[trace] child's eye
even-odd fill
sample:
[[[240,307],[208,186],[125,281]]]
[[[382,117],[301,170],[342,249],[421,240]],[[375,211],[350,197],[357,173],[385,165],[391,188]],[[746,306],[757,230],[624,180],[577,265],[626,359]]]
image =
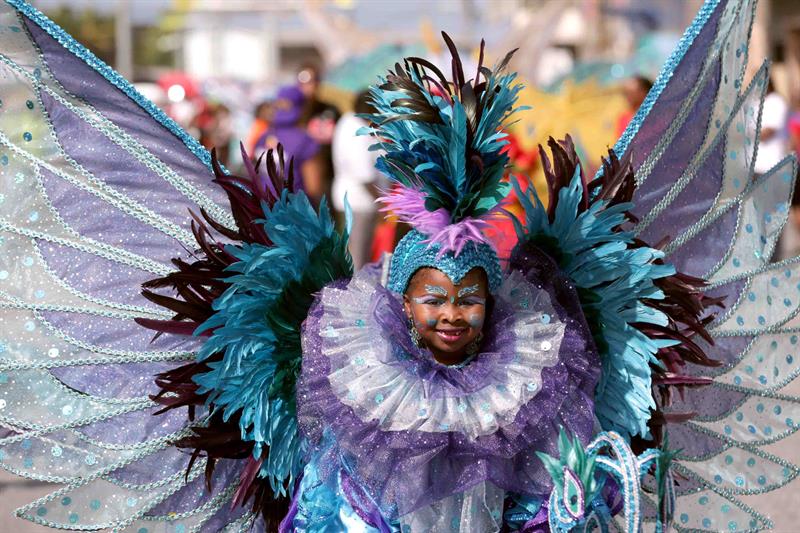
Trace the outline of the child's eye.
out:
[[[428,296],[424,297],[414,298],[414,301],[419,304],[435,306],[439,306],[444,303],[444,299],[436,297]]]
[[[467,297],[460,300],[459,305],[463,306],[484,305],[486,301],[484,298],[476,297]]]

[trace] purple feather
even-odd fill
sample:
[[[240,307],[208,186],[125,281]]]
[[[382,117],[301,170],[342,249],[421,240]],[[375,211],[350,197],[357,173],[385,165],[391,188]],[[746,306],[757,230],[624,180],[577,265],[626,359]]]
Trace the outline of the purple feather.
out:
[[[466,245],[470,242],[476,244],[483,243],[490,244],[483,232],[489,227],[488,220],[497,216],[503,211],[500,204],[480,217],[467,217],[456,223],[451,223],[451,216],[443,207],[431,212],[425,208],[426,195],[423,191],[398,185],[393,189],[376,200],[384,204],[380,211],[390,212],[403,222],[409,224],[418,231],[429,236],[427,243],[440,246],[438,258],[449,252],[453,252],[455,256],[459,255]]]

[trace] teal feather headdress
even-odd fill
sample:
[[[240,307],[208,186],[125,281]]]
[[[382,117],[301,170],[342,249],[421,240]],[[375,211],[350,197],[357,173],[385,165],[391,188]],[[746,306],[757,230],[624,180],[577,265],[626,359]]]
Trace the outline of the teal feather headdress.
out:
[[[467,243],[487,243],[483,231],[487,218],[498,212],[500,202],[511,188],[503,178],[509,159],[504,152],[505,141],[504,123],[518,108],[514,107],[521,85],[515,83],[516,74],[504,72],[513,51],[492,69],[483,66],[484,46],[482,41],[478,65],[474,78],[467,79],[457,50],[452,40],[443,32],[444,39],[452,55],[452,82],[435,65],[422,58],[410,57],[390,71],[383,83],[371,89],[371,99],[377,113],[367,117],[375,126],[367,131],[380,140],[373,148],[386,150],[378,159],[377,167],[394,183],[393,189],[381,198],[384,208],[428,237],[428,244],[438,244],[440,254],[451,252],[458,256]]]

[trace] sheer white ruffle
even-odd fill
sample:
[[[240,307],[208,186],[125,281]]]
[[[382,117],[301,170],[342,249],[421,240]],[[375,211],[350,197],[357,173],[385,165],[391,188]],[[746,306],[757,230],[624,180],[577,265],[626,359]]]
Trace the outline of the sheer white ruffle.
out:
[[[326,288],[322,296],[324,311],[321,323],[324,355],[331,361],[330,384],[340,401],[352,408],[362,420],[377,420],[384,431],[412,430],[432,432],[458,431],[472,438],[493,433],[514,419],[520,407],[532,399],[541,389],[541,370],[556,364],[565,326],[558,318],[551,304],[549,295],[514,273],[507,278],[495,297],[500,305],[506,305],[514,311],[504,326],[514,331],[508,341],[495,343],[503,363],[479,369],[483,354],[478,354],[472,363],[460,369],[446,368],[446,372],[463,372],[466,383],[470,381],[470,372],[480,373],[469,390],[454,386],[445,379],[433,380],[422,377],[403,358],[412,356],[398,351],[380,334],[371,309],[376,288],[372,279],[357,275],[345,289]]]

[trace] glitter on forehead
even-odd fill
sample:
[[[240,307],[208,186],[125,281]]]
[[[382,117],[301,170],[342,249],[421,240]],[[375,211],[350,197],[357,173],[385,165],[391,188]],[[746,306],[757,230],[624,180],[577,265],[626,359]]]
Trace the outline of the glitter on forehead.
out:
[[[479,290],[479,284],[473,284],[475,285],[468,286],[463,288],[458,291],[458,297],[460,298],[469,295],[477,293]]]
[[[448,295],[448,291],[443,287],[436,285],[432,285],[426,284],[425,286],[425,290],[430,293],[433,294],[438,294],[443,296],[447,296]]]

